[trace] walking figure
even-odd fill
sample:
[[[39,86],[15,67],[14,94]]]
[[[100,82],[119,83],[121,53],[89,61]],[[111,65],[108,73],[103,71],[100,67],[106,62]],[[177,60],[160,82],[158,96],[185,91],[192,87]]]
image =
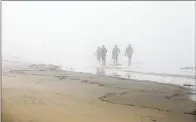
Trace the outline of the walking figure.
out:
[[[114,65],[117,65],[118,63],[118,56],[120,52],[120,49],[116,46],[118,45],[115,45],[112,52],[112,58],[114,61]]]
[[[98,56],[97,57],[97,60],[100,64],[101,54],[101,48],[99,47],[97,47],[97,49],[94,55]]]
[[[105,67],[106,59],[107,50],[104,45],[102,45],[101,52],[102,65],[103,64]]]
[[[125,55],[126,56],[128,57],[128,66],[132,65],[131,64],[131,62],[133,51],[133,49],[130,43],[129,46],[126,48]]]

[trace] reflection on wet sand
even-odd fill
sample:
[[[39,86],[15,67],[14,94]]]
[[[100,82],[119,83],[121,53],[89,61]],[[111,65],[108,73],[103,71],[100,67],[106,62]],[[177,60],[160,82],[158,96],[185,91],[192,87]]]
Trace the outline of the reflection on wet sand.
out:
[[[106,73],[104,68],[102,67],[98,68],[96,68],[96,74],[103,75],[107,74]]]
[[[96,69],[96,74],[103,75],[107,75],[115,77],[122,76],[118,73],[120,72],[112,71],[106,73],[106,69],[105,71],[104,67],[99,67],[97,68]]]
[[[132,74],[128,73],[126,74],[127,78],[130,78],[132,76],[130,75]]]
[[[119,75],[119,73],[114,71],[112,73],[111,71],[111,76],[117,77],[122,75]]]

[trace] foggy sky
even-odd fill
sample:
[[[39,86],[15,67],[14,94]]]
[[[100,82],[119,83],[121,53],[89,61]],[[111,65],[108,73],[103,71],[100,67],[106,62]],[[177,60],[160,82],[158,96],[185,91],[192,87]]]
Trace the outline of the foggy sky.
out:
[[[143,64],[149,67],[153,65],[170,67],[175,65],[176,67],[193,66],[195,61],[195,6],[194,2],[188,1],[177,1],[173,2],[169,1],[154,1],[124,2],[117,1],[103,2],[96,1],[90,2],[80,1],[48,2],[37,2],[33,1],[29,2],[8,2],[2,1],[2,38],[3,56],[14,56],[23,58],[24,60],[41,62],[62,64],[77,63],[81,61],[92,61],[94,52],[98,46],[105,45],[108,50],[107,61],[111,62],[111,51],[114,45],[117,44],[121,51],[120,59],[121,63],[125,63],[124,52],[126,47],[129,43],[132,44],[134,50],[133,61],[137,63]]]

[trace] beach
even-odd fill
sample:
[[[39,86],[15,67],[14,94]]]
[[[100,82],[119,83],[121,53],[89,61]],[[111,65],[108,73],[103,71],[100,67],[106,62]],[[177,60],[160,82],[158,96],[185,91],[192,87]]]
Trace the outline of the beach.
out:
[[[195,32],[195,1],[173,2],[146,2],[118,1],[113,2],[107,1],[100,1],[90,2],[86,1],[52,2],[39,1],[31,2],[9,2],[3,1],[2,6],[2,62],[1,107],[2,113],[1,120],[4,122],[196,122],[196,99]],[[114,59],[113,50],[118,48],[117,54]]]
[[[17,69],[11,70],[3,70],[2,85],[2,122],[63,122],[67,121],[72,122],[195,122],[196,115],[195,114],[195,101],[190,100],[189,97],[193,93],[187,88],[181,86],[164,83],[153,82],[149,81],[132,79],[127,79],[118,77],[114,77],[78,72],[60,70],[25,68],[27,69],[17,67]]]

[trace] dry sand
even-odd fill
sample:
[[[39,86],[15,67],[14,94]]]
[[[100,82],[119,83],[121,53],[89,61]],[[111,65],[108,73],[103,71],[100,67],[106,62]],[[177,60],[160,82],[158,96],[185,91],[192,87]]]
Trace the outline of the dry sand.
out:
[[[195,106],[195,102],[188,99],[189,94],[189,90],[182,87],[173,85],[153,82],[148,82],[136,80],[129,80],[118,78],[73,72],[59,71],[28,71],[16,70],[16,71],[3,72],[2,85],[2,110],[3,114],[2,118],[3,122],[195,122],[196,115],[190,113],[194,111]]]

